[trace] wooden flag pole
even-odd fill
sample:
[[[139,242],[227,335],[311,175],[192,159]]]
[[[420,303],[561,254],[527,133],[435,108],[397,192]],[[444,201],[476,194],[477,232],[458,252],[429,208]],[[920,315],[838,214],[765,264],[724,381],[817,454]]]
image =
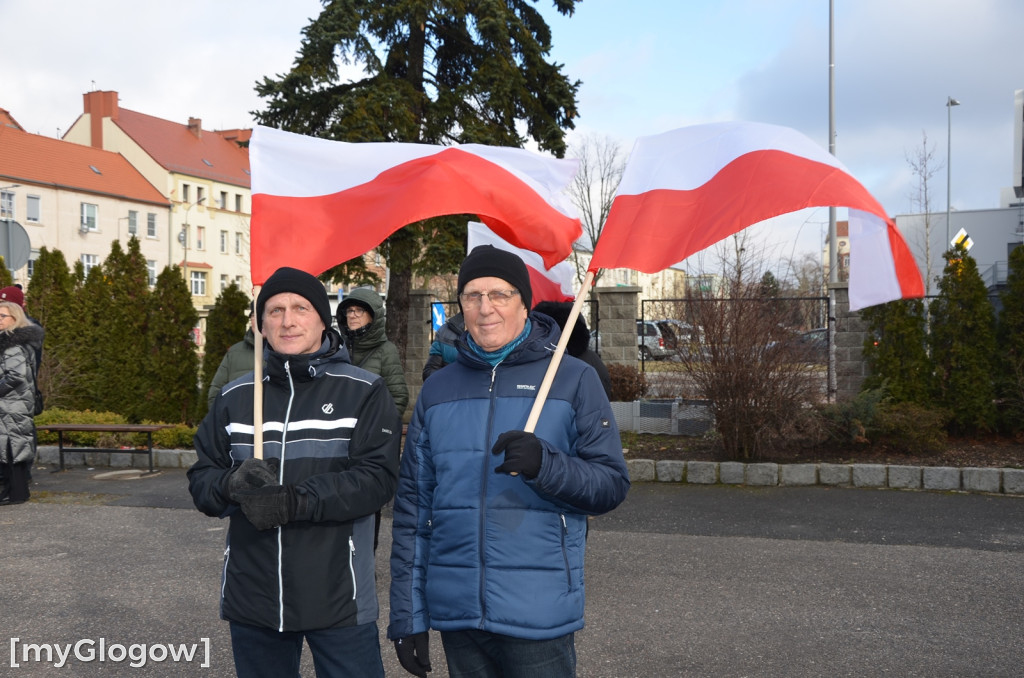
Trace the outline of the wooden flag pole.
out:
[[[573,305],[550,363],[542,382],[525,426],[524,431],[532,433],[536,428],[543,406],[549,392],[569,339],[576,322],[585,299],[593,283],[594,271],[588,271]]]
[[[254,373],[253,394],[254,458],[263,460],[263,382],[262,378],[263,368],[263,338],[258,326],[262,323],[257,317],[254,332]],[[255,286],[254,291],[254,298],[258,298],[261,286]]]

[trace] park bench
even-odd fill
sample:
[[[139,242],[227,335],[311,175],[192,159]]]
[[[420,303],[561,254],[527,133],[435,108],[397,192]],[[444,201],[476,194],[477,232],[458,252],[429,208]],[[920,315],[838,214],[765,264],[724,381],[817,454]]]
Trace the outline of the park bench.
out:
[[[147,453],[149,458],[149,473],[154,473],[153,448],[153,432],[171,426],[166,424],[49,424],[37,426],[38,431],[50,431],[58,433],[59,471],[63,471],[65,467],[64,456],[65,451],[72,452],[87,452],[110,451],[136,454]],[[143,449],[98,448],[94,447],[64,447],[64,432],[132,433],[145,433],[147,437],[147,447]]]

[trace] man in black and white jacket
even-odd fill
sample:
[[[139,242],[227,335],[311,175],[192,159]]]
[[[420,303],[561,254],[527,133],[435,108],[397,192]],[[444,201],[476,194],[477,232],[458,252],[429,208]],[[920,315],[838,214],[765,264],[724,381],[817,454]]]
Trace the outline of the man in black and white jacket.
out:
[[[332,328],[329,302],[324,286],[311,275],[293,268],[280,268],[263,285],[255,308],[259,332],[266,338],[263,408],[263,459],[254,459],[253,374],[227,383],[194,437],[198,460],[188,472],[190,492],[198,509],[210,516],[230,518],[221,595],[221,617],[230,622],[236,669],[239,676],[298,676],[303,639],[310,645],[318,676],[384,676],[378,637],[373,545],[374,515],[395,493],[402,422],[385,383],[379,376],[352,366],[338,334]]]

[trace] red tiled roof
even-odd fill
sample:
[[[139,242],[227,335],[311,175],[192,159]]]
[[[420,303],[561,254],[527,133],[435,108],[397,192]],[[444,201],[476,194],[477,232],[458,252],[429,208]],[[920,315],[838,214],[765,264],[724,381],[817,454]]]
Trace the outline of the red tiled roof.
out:
[[[21,126],[6,109],[0,108],[0,126],[14,127],[14,129],[23,130]]]
[[[250,183],[248,150],[216,132],[203,131],[197,136],[188,126],[122,108],[118,110],[115,123],[162,167],[171,172],[180,173],[247,188]]]
[[[52,186],[166,206],[170,205],[168,200],[151,184],[120,154],[21,131],[8,126],[0,125],[0,177],[5,182],[9,181]]]

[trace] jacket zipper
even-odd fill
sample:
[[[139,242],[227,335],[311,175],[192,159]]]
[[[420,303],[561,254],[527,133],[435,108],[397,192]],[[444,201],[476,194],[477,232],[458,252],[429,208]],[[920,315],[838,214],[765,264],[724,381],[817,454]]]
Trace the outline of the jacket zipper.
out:
[[[230,557],[230,546],[226,546],[224,553],[224,561],[222,573],[221,601],[222,607],[225,598],[226,580]]]
[[[561,526],[562,529],[561,540],[562,553],[565,566],[567,581],[567,585],[570,591],[572,586],[571,572],[567,550],[567,541],[568,533],[566,520],[564,514],[560,514]]]
[[[352,599],[356,601],[357,595],[357,585],[356,574],[354,568],[354,564],[355,548],[353,538],[350,536],[348,541],[350,550],[349,557],[349,567],[351,575],[353,590]]]
[[[287,435],[291,409],[294,396],[294,386],[290,369],[290,361],[285,361],[284,366],[289,386],[289,397],[286,409],[281,436],[281,446],[279,470],[279,482],[283,482],[286,453]],[[283,583],[283,526],[277,527],[279,604],[279,632],[284,632],[284,613],[285,609]]]
[[[486,500],[490,453],[488,443],[494,424],[494,414],[495,406],[494,389],[499,362],[492,367],[489,388],[489,405],[488,420],[484,436],[484,451],[482,465],[482,476],[480,504],[481,508],[480,513],[478,533],[478,544],[480,565],[479,592],[481,619],[479,628],[483,629],[487,614],[485,593],[486,587],[485,544],[486,515],[487,505]]]

